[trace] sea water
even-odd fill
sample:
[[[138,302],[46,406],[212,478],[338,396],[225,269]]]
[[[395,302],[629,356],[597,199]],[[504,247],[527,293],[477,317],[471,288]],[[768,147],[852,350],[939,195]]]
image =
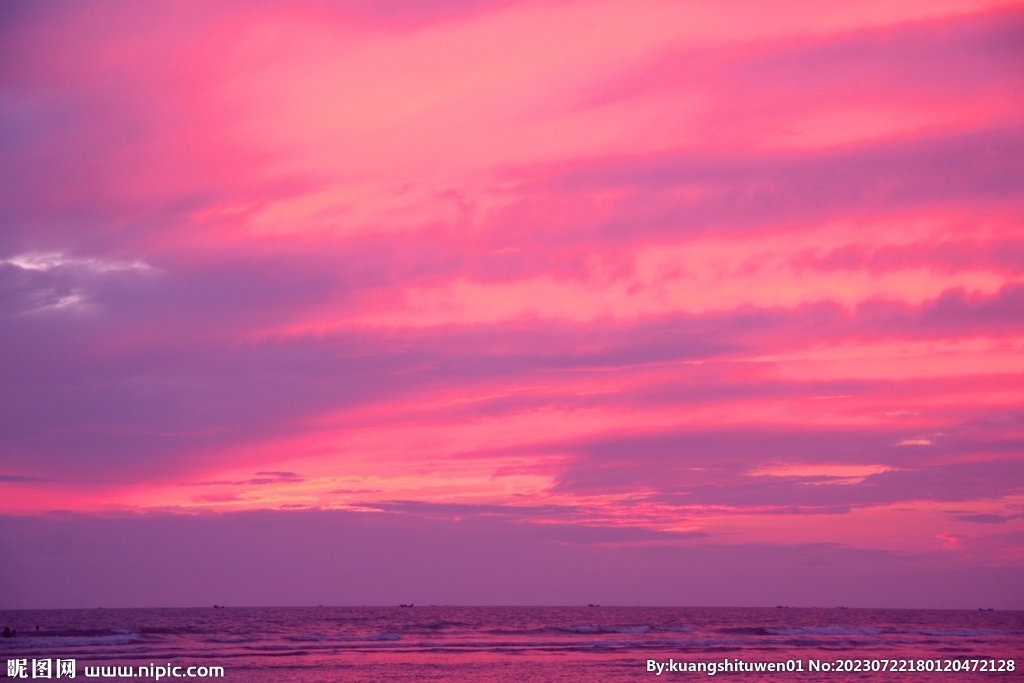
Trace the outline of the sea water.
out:
[[[56,660],[75,660],[76,679],[132,676],[144,680],[167,679],[177,665],[179,677],[205,672],[209,678],[223,666],[222,680],[283,683],[413,681],[554,682],[666,680],[811,681],[1024,680],[1024,613],[1013,611],[968,611],[790,608],[456,607],[418,605],[410,607],[353,607],[31,610],[0,612],[0,625],[16,629],[17,637],[0,639],[0,659],[28,665],[49,660],[51,677],[57,677]]]

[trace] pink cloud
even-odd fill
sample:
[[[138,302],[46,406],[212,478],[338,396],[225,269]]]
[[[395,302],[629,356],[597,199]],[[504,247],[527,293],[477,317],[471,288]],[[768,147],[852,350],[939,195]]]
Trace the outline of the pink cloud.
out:
[[[554,559],[551,538],[593,549],[704,545],[733,558],[834,543],[888,567],[897,550],[936,562],[1020,566],[1022,346],[1024,342],[1024,149],[1019,6],[982,1],[822,3],[482,2],[404,3],[205,3],[188,8],[113,5],[18,9],[0,28],[0,205],[0,515],[0,522],[56,510],[190,513],[228,526],[295,507],[332,509],[302,518],[383,525],[398,539],[418,524],[449,535],[436,520],[469,519]]]

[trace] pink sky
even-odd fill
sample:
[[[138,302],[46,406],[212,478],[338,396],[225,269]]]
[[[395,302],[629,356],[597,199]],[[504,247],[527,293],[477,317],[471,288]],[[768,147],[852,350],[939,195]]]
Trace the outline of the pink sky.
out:
[[[572,590],[545,583],[543,568],[560,543],[669,576],[658,547],[731,565],[777,555],[781,566],[818,551],[866,576],[896,576],[881,603],[899,605],[900,586],[936,586],[1024,572],[1024,16],[1022,3],[955,0],[920,2],[540,2],[448,0],[433,3],[267,2],[105,3],[5,7],[0,34],[0,535],[74,524],[90,534],[120,519],[140,538],[180,523],[173,534],[210,538],[233,525],[324,525],[331,515],[385,530],[365,561],[385,561],[384,545],[421,527],[471,557],[477,532],[532,549],[538,572],[521,591],[416,584],[453,602],[572,601]],[[58,605],[16,565],[8,567],[0,606]],[[725,604],[775,604],[771,588],[717,586],[711,572],[706,594]],[[608,587],[603,602],[696,600],[668,588],[639,593]],[[140,603],[205,601],[212,583],[198,578],[191,593],[133,593]],[[1024,582],[1006,581],[987,601],[1024,608]],[[105,590],[97,577],[58,604],[71,606]],[[918,595],[914,605],[975,607],[944,595]],[[850,574],[846,599],[872,605]],[[271,602],[306,599],[280,590]]]

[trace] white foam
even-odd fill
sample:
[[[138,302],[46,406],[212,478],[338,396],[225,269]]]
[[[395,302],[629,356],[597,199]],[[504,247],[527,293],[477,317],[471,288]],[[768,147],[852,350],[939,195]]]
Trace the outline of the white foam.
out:
[[[910,632],[924,635],[944,637],[942,636],[965,637],[1013,635],[1020,634],[1022,631],[1012,630],[1007,631],[1001,630],[938,630],[927,629],[923,630],[910,631]]]
[[[882,634],[882,629],[872,628],[850,628],[844,627],[833,626],[829,627],[780,628],[765,627],[765,632],[774,635],[868,635],[873,636]]]

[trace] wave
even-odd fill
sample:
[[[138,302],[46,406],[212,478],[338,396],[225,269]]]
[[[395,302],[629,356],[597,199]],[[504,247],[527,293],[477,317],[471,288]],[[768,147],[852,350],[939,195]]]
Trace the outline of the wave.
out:
[[[547,627],[539,627],[535,628],[522,629],[508,628],[494,628],[485,630],[480,632],[487,635],[504,636],[532,636],[546,634],[560,631],[560,629],[554,629]]]
[[[775,636],[821,635],[828,636],[876,636],[884,634],[882,628],[858,628],[834,626],[818,627],[787,627],[759,626],[757,627],[742,627],[717,629],[719,633],[734,635]]]
[[[759,626],[755,627],[720,628],[717,632],[733,635],[775,636],[795,636],[806,635],[829,636],[879,636],[887,634],[913,634],[937,637],[976,637],[1018,635],[1024,632],[1019,630],[963,629],[942,630],[938,629],[887,629],[872,627],[828,626],[818,627],[792,627]]]
[[[137,634],[137,632],[130,629],[116,628],[118,629],[75,629],[26,631],[17,637],[21,639],[50,638],[59,637],[88,637],[119,636],[133,634]]]
[[[191,635],[200,634],[205,632],[199,629],[186,627],[141,627],[138,632],[144,635]]]
[[[136,633],[115,634],[90,636],[72,635],[34,635],[0,640],[0,646],[9,649],[64,648],[73,647],[89,647],[130,644],[137,641],[140,636]]]
[[[866,636],[875,636],[883,634],[883,630],[879,628],[854,628],[834,626],[828,627],[815,627],[787,628],[767,627],[763,629],[767,634],[774,635],[843,635]]]
[[[963,629],[945,630],[923,629],[922,630],[902,631],[897,631],[903,633],[910,633],[940,637],[974,637],[993,636],[1018,635],[1024,632],[1017,630],[973,630]]]
[[[735,635],[756,635],[760,636],[771,635],[765,627],[730,627],[718,629],[719,634],[720,633]]]
[[[340,643],[374,641],[384,640],[388,641],[401,639],[401,635],[397,633],[385,633],[362,636],[289,636],[284,639],[293,642]]]
[[[429,622],[412,622],[406,626],[411,629],[438,630],[463,627],[472,627],[478,625],[476,624],[457,621],[436,620]]]
[[[608,633],[635,634],[642,634],[650,631],[650,627],[645,625],[639,626],[607,626],[602,625],[598,626],[579,626],[561,627],[555,629],[572,633],[583,633],[587,634]]]
[[[189,611],[167,611],[108,613],[85,622],[79,613],[53,613],[31,618],[53,630],[19,632],[17,639],[0,639],[0,659],[20,650],[19,658],[58,651],[83,660],[126,658],[159,661],[169,657],[229,658],[245,663],[264,662],[258,666],[312,666],[353,653],[443,653],[451,654],[485,652],[524,654],[662,652],[726,658],[756,652],[772,656],[799,648],[855,653],[883,646],[893,648],[927,648],[933,652],[979,653],[998,643],[1015,643],[1024,631],[1019,619],[1006,614],[980,619],[976,613],[957,614],[908,612],[893,618],[889,612],[826,613],[805,611],[728,610],[717,613],[697,610],[591,609],[568,610],[563,608],[520,610],[453,608],[446,612],[368,608],[347,619],[320,618],[329,612],[290,612],[282,610],[217,611],[216,621]]]
[[[480,632],[488,635],[501,636],[533,636],[552,633],[598,634],[605,633],[640,634],[649,632],[686,633],[692,632],[692,628],[688,626],[618,626],[597,625],[591,626],[545,627],[520,629],[510,628],[498,628],[488,629]]]

